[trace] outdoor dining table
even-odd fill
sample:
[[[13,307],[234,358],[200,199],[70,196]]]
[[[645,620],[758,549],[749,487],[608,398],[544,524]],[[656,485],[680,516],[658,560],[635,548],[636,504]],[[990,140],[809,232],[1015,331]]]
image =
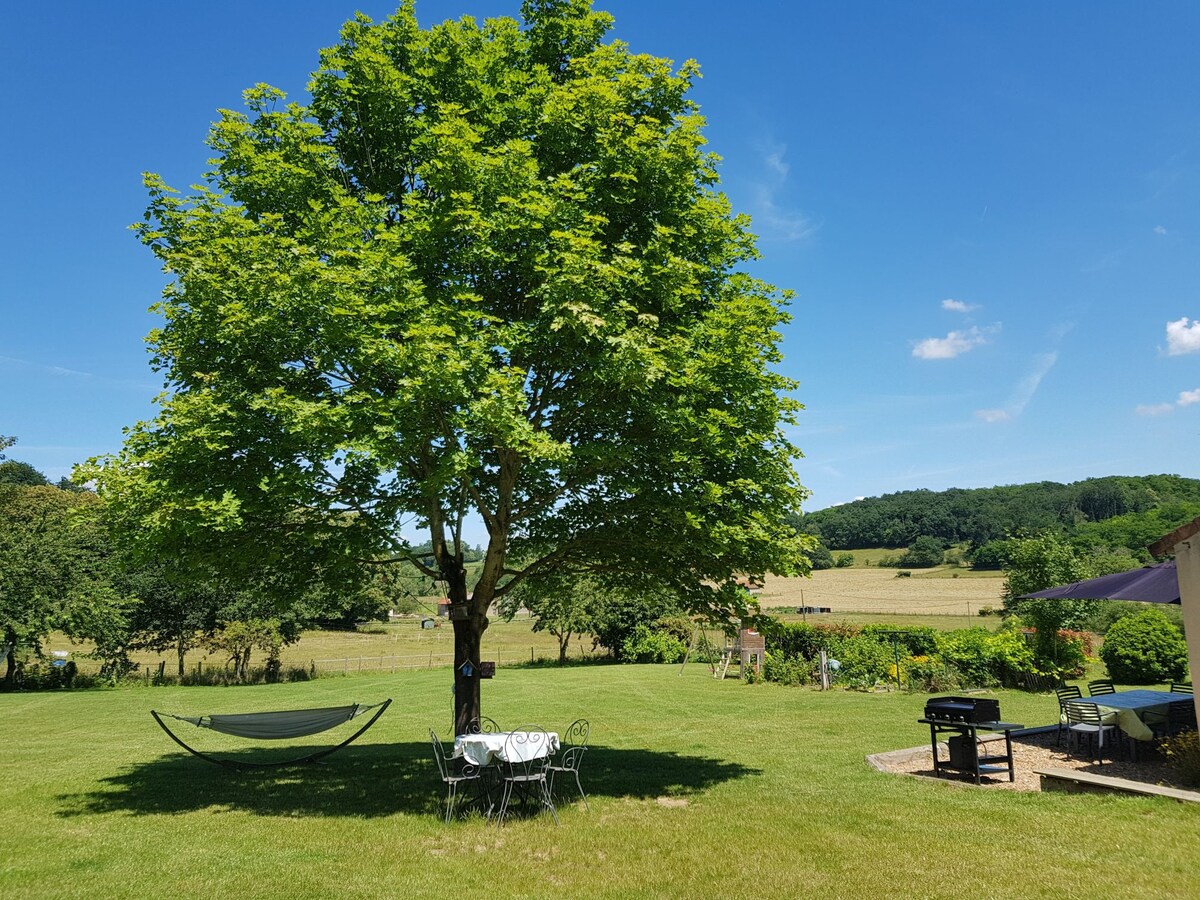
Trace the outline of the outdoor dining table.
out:
[[[1151,741],[1154,737],[1153,730],[1145,723],[1141,716],[1152,710],[1165,716],[1168,705],[1172,703],[1193,703],[1193,695],[1140,689],[1073,699],[1072,703],[1089,703],[1097,706],[1101,714],[1114,713],[1117,724],[1124,733],[1135,741]]]
[[[530,731],[531,739],[510,741],[510,736],[521,732],[497,732],[493,733],[474,733],[455,736],[453,756],[460,757],[477,766],[486,767],[495,762],[507,762],[518,763],[553,755],[559,750],[559,738],[556,732],[535,733]],[[510,753],[515,753],[518,758],[510,758]],[[546,740],[539,739],[543,733]]]

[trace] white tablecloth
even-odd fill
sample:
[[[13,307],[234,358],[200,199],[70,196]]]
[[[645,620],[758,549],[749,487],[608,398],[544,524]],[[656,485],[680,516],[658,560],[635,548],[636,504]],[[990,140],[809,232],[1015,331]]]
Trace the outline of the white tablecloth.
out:
[[[460,735],[455,738],[453,755],[462,758],[475,765],[484,766],[496,761],[509,762],[522,762],[555,754],[560,746],[557,733],[532,733],[508,732],[490,733]],[[515,754],[516,758],[509,758],[510,753]],[[512,734],[519,736],[510,741]]]

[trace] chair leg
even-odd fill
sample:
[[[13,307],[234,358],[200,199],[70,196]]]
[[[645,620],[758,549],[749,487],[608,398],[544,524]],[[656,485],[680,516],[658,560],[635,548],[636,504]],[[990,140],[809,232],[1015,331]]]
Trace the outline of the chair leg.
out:
[[[585,804],[585,809],[590,810],[590,806],[588,803],[587,798],[582,788],[581,782],[580,782],[578,770],[577,769],[574,773],[577,784],[581,797]]]

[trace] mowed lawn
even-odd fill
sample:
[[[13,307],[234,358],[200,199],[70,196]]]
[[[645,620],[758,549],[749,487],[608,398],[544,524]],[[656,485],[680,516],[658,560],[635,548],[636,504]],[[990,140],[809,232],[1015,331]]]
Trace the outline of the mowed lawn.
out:
[[[494,827],[479,819],[442,824],[438,808],[444,793],[431,758],[427,729],[450,730],[451,692],[446,670],[323,679],[308,683],[234,688],[142,688],[0,696],[0,810],[0,894],[11,897],[555,897],[1200,897],[1200,808],[1165,800],[990,791],[877,773],[863,760],[868,753],[919,745],[928,734],[917,722],[925,695],[830,692],[713,680],[704,665],[684,669],[662,666],[589,666],[503,669],[483,686],[484,711],[507,727],[533,721],[559,731],[581,714],[592,722],[592,744],[581,771],[592,808],[564,801],[559,828],[547,817]],[[150,719],[150,708],[186,714],[325,706],[389,698],[397,702],[361,740],[317,766],[239,774],[183,754]],[[1000,692],[1004,718],[1030,724],[1050,722],[1056,709],[1053,696]],[[226,737],[181,725],[196,744],[256,759],[267,752]]]

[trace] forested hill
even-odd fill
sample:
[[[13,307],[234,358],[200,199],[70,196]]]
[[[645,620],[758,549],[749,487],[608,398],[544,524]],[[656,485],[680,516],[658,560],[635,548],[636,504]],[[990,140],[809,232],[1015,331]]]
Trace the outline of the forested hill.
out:
[[[1092,523],[1133,516],[1148,523],[1149,532],[1163,525],[1166,529],[1150,538],[1151,542],[1183,522],[1200,515],[1200,480],[1172,475],[1112,476],[1066,484],[1044,482],[976,489],[914,490],[868,498],[802,515],[799,520],[800,530],[819,535],[826,547],[840,549],[875,547],[906,547],[921,536],[933,536],[948,544],[966,541],[978,546],[990,541],[1051,528],[1071,532]]]

